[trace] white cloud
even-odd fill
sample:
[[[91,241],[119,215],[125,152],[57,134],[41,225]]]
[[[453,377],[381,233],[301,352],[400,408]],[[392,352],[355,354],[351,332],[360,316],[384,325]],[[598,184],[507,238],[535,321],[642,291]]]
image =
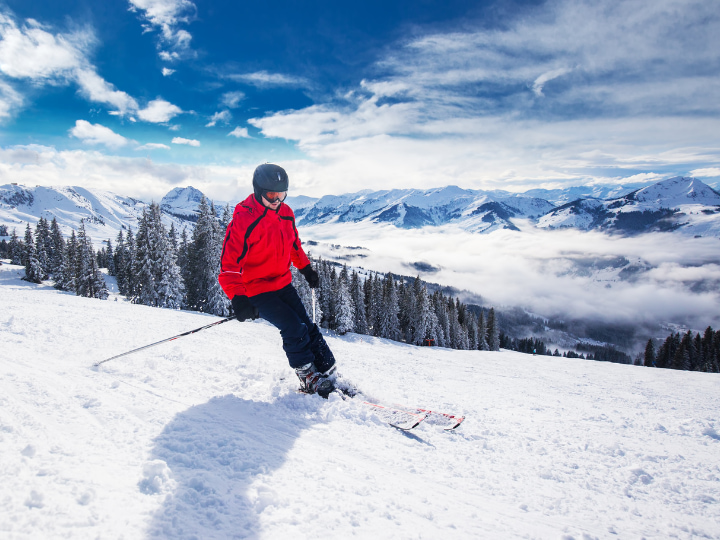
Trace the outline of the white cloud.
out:
[[[609,182],[636,175],[686,174],[688,170],[717,165],[720,74],[706,67],[720,64],[720,13],[703,0],[635,0],[620,3],[583,0],[555,0],[534,8],[533,15],[511,20],[503,28],[425,35],[396,45],[377,63],[382,76],[366,81],[331,101],[296,110],[287,110],[248,120],[266,136],[293,140],[308,157],[301,170],[307,170],[307,186],[322,193],[337,192],[339,179],[361,182],[370,189],[392,186],[433,187],[450,183],[476,187],[522,190],[544,184],[560,185]],[[259,82],[267,72],[258,72]]]
[[[125,146],[131,141],[108,128],[99,124],[92,124],[84,120],[77,120],[75,126],[69,130],[70,135],[82,140],[84,143],[94,145],[101,144],[113,149],[116,149]]]
[[[263,70],[255,72],[242,74],[227,74],[226,77],[232,80],[249,84],[260,87],[273,86],[297,86],[301,87],[308,86],[309,82],[305,78],[276,73],[270,73]]]
[[[188,0],[129,0],[132,10],[139,12],[148,22],[151,26],[160,31],[160,45],[169,49],[161,50],[159,54],[166,61],[179,59],[181,55],[189,52],[192,37],[189,32],[180,28],[180,24],[186,24],[194,18],[197,9],[194,3]],[[143,31],[148,32],[151,27],[145,26]]]
[[[15,89],[8,84],[0,80],[0,119],[2,119],[10,117],[14,111],[19,109],[23,104],[23,98]]]
[[[139,151],[144,150],[154,150],[158,149],[169,150],[171,149],[170,146],[164,144],[158,143],[147,143],[143,145],[136,148],[135,150]]]
[[[712,168],[708,168],[696,169],[689,172],[690,176],[699,177],[720,177],[720,167],[716,167]]]
[[[210,122],[204,127],[213,127],[219,122],[223,124],[227,124],[232,119],[232,115],[229,110],[222,110],[224,111],[217,112],[210,117]]]
[[[232,91],[223,94],[220,103],[224,106],[230,109],[233,109],[238,107],[241,100],[245,99],[245,94],[240,91]]]
[[[183,113],[182,109],[162,99],[158,98],[148,103],[147,107],[137,112],[139,118],[148,122],[157,123],[163,123],[167,122],[176,116]]]
[[[571,70],[564,68],[560,68],[558,69],[552,70],[542,74],[534,81],[533,86],[533,91],[538,97],[543,95],[543,88],[545,84],[549,81],[557,78],[570,72]]]
[[[118,194],[135,197],[144,200],[159,200],[173,187],[191,185],[215,200],[243,200],[252,190],[251,182],[254,166],[198,166],[156,162],[143,155],[135,157],[112,156],[96,150],[59,151],[53,147],[27,145],[23,146],[0,147],[0,178],[11,178],[16,182],[32,185],[52,185],[61,186],[74,185],[111,191]]]
[[[236,127],[232,132],[228,133],[228,136],[231,136],[239,138],[251,138],[251,137],[248,132],[247,128]]]
[[[171,75],[176,72],[176,70],[165,67],[163,67],[162,70],[162,75],[166,77]]]
[[[9,15],[0,13],[0,72],[11,78],[31,81],[36,84],[66,84],[74,81],[79,87],[80,93],[90,101],[106,104],[114,108],[116,113],[125,115],[137,108],[137,102],[126,93],[119,90],[99,76],[85,55],[95,44],[95,37],[89,31],[78,31],[67,34],[54,34],[35,21],[27,20],[22,27]],[[14,99],[12,108],[19,107],[20,100]]]
[[[199,147],[201,145],[200,141],[196,140],[183,138],[179,137],[174,137],[171,142],[174,144],[187,145],[195,147]]]

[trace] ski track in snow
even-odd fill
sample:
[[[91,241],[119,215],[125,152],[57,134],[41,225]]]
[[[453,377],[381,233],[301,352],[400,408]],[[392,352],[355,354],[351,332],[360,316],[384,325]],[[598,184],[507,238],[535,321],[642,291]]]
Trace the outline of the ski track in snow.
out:
[[[80,298],[19,280],[21,267],[0,266],[0,537],[9,539],[68,538],[173,538],[183,539],[352,537],[357,538],[720,538],[720,379],[716,375],[658,370],[580,360],[537,357],[505,351],[498,353],[420,348],[362,336],[327,337],[343,374],[371,397],[394,403],[466,415],[466,421],[452,433],[424,423],[408,434],[389,427],[361,403],[334,395],[327,401],[295,392],[298,384],[284,357],[278,332],[265,322],[226,324],[92,368],[94,362],[218,320],[202,314]]]

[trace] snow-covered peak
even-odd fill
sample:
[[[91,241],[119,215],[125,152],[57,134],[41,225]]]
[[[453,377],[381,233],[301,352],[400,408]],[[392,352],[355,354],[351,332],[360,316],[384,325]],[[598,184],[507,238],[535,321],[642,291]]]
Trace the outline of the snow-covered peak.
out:
[[[191,186],[183,188],[175,188],[163,197],[161,201],[161,206],[162,210],[173,215],[186,216],[196,216],[198,207],[203,196],[202,192]]]
[[[687,204],[699,204],[711,206],[720,205],[720,194],[696,178],[688,177],[674,177],[641,189],[635,193],[634,199],[641,203],[653,203],[662,207],[676,207]]]

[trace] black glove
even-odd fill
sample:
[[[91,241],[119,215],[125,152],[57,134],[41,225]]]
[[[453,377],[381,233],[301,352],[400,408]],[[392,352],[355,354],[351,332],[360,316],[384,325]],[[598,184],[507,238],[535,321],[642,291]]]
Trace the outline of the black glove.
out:
[[[316,271],[312,268],[310,264],[305,267],[299,270],[299,271],[305,278],[308,283],[309,287],[313,289],[317,288],[320,284],[320,280],[318,275]]]
[[[238,321],[243,322],[249,319],[256,320],[259,316],[259,310],[254,306],[252,304],[247,296],[243,296],[235,295],[231,301],[234,313]]]

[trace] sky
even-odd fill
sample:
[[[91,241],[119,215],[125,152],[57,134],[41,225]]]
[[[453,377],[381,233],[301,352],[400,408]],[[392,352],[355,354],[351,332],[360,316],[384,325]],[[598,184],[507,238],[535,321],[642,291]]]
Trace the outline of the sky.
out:
[[[693,175],[716,187],[720,178],[720,13],[715,2],[704,0],[555,1],[368,1],[360,3],[317,1],[244,2],[188,0],[68,0],[64,2],[0,0],[0,183],[16,182],[32,185],[81,185],[145,199],[159,199],[172,188],[192,185],[217,200],[237,200],[249,192],[253,168],[266,161],[280,164],[289,172],[292,195],[320,196],[363,189],[460,187],[516,191],[595,184],[647,183],[676,175]]]

